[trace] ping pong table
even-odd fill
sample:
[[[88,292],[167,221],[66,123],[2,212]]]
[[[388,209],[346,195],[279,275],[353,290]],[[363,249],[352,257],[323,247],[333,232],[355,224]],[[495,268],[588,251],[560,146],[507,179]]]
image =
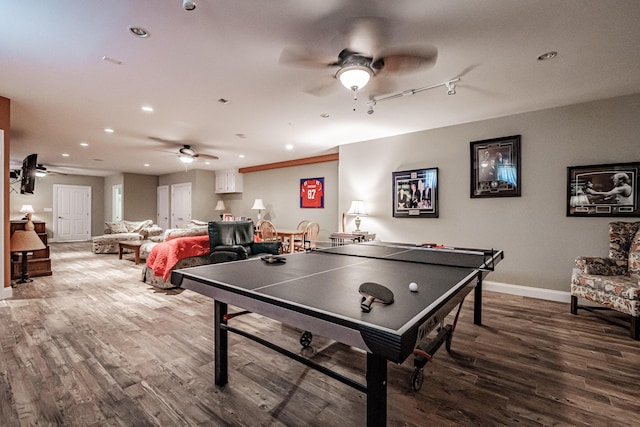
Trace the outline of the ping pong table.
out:
[[[271,348],[366,394],[367,426],[385,426],[387,416],[387,361],[401,363],[411,355],[456,306],[460,307],[465,297],[474,289],[474,324],[481,324],[482,280],[503,257],[503,251],[474,249],[437,249],[397,243],[366,242],[283,256],[284,262],[270,264],[258,258],[226,263],[200,266],[173,271],[171,280],[174,285],[214,298],[214,368],[215,384],[222,386],[228,382],[228,332],[236,333]],[[366,351],[366,385],[328,369],[296,353],[280,347],[264,339],[229,325],[228,305],[265,316],[295,327]],[[377,282],[391,290],[395,298],[393,303],[386,305],[374,302],[370,312],[361,311],[362,297],[357,290],[362,282]],[[408,285],[412,282],[418,283],[418,292],[411,292]],[[450,327],[446,339],[449,350],[452,332]]]

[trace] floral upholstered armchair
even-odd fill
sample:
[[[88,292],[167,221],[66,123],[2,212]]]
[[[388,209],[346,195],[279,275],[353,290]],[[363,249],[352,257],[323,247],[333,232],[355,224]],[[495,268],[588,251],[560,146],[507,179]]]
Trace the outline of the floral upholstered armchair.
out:
[[[577,314],[577,308],[591,309],[587,307],[577,305],[579,297],[615,310],[630,315],[630,336],[636,340],[640,340],[640,222],[611,222],[609,226],[609,257],[577,257],[576,262],[577,267],[573,271],[571,283],[571,314]]]

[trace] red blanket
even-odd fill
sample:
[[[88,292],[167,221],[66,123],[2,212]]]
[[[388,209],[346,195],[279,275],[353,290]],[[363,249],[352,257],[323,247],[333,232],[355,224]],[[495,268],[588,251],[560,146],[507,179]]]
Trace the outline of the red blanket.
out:
[[[187,258],[209,254],[210,250],[209,245],[209,235],[202,235],[204,236],[183,237],[159,243],[153,247],[146,261],[146,265],[153,270],[155,276],[162,276],[164,280],[168,279],[171,271],[180,260]]]

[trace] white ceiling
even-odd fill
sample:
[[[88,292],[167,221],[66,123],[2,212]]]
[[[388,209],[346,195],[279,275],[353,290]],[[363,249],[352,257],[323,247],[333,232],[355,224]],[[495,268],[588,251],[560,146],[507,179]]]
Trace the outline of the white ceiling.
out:
[[[184,11],[181,0],[0,0],[0,95],[11,99],[11,160],[14,165],[33,152],[48,169],[105,176],[117,172],[163,174],[185,170],[177,157],[178,144],[164,144],[148,137],[191,142],[196,151],[220,156],[207,166],[201,158],[189,168],[216,169],[244,167],[335,152],[343,144],[574,103],[640,92],[640,2],[636,0],[480,0],[313,1],[293,0],[198,0],[195,11]],[[335,89],[321,98],[304,92],[335,72],[336,68],[297,68],[278,63],[283,48],[296,47],[335,58],[346,43],[343,35],[359,16],[383,16],[385,34],[377,50],[436,46],[439,55],[434,66],[392,78],[398,92],[428,86],[461,76],[455,97],[441,87],[377,104],[373,115],[366,112],[373,85],[365,87],[354,104],[352,93],[334,81]],[[129,33],[129,26],[145,27],[151,36],[140,40]],[[552,61],[537,61],[539,54],[554,50],[560,54]],[[141,112],[142,105],[154,106],[154,113]],[[119,65],[101,59],[105,56],[122,61]],[[111,135],[102,131],[109,126],[116,131]],[[216,101],[221,98],[231,101],[226,105]]]

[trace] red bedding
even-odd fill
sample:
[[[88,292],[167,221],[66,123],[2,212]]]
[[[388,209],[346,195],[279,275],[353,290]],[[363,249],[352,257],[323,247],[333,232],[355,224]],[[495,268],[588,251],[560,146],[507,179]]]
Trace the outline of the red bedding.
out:
[[[204,236],[183,237],[159,243],[153,247],[146,261],[146,265],[153,270],[155,276],[162,276],[164,280],[168,279],[171,271],[180,260],[191,257],[205,255],[210,253],[209,242],[209,235],[202,235]]]

